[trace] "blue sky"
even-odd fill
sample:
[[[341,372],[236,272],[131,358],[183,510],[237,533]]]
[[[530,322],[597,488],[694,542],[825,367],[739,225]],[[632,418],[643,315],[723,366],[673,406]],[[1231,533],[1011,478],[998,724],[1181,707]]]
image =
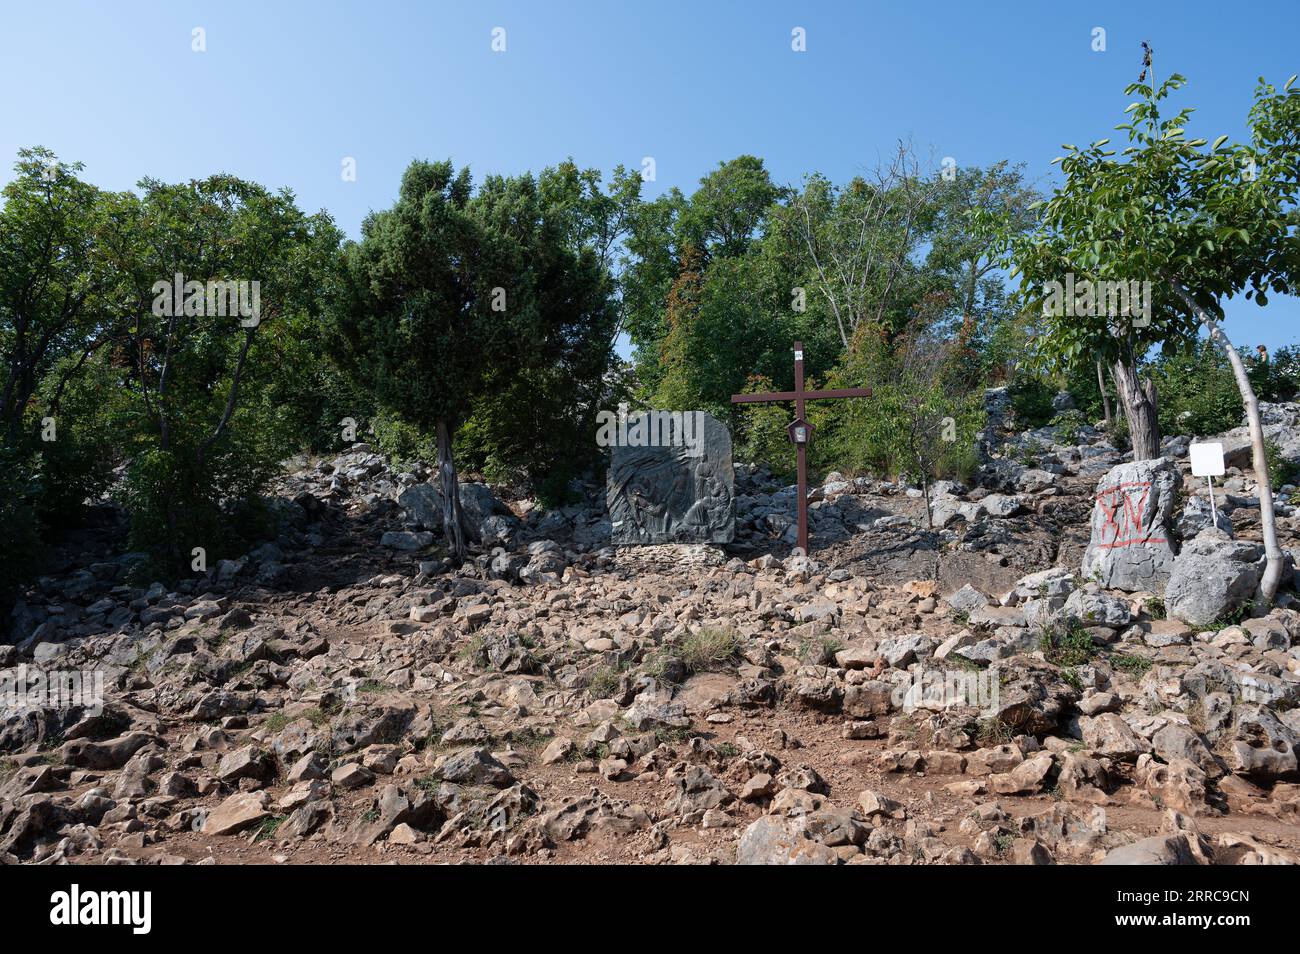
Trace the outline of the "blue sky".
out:
[[[145,174],[174,182],[223,171],[295,191],[305,209],[327,208],[353,237],[367,211],[390,206],[404,165],[414,158],[451,158],[478,173],[535,170],[568,157],[603,170],[654,156],[658,176],[650,194],[675,185],[687,190],[720,161],[748,152],[763,157],[776,180],[791,183],[814,169],[841,180],[871,166],[900,138],[909,138],[937,164],[948,155],[964,166],[1011,158],[1048,184],[1060,144],[1106,137],[1122,116],[1124,86],[1138,77],[1141,40],[1154,44],[1158,77],[1176,70],[1190,78],[1186,101],[1198,106],[1192,133],[1239,137],[1258,75],[1280,84],[1299,69],[1300,4],[1293,0],[1068,4],[1048,2],[654,2],[306,2],[34,3],[5,1],[0,22],[0,152],[5,180],[18,147],[39,144],[86,165],[85,176],[101,187],[125,190]],[[1300,300],[1275,298],[1266,310],[1247,302],[1229,303],[1227,330],[1239,344],[1300,342]],[[790,50],[794,27],[806,30],[807,52]],[[356,182],[341,179],[343,157],[356,158]],[[506,52],[491,50],[493,28],[505,28]],[[1092,51],[1093,28],[1106,29],[1106,52]],[[192,30],[204,29],[207,52],[192,51]]]

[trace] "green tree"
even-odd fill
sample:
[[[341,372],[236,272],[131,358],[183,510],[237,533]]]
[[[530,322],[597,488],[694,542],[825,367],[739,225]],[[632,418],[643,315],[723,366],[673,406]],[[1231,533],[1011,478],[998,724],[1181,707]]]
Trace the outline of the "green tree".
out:
[[[817,402],[810,405],[811,420],[819,429],[813,450],[819,467],[867,471],[886,478],[906,477],[918,481],[928,504],[931,480],[950,474],[967,480],[974,468],[973,442],[983,420],[982,382],[969,374],[967,351],[961,339],[923,311],[910,325],[888,339],[861,327],[852,349],[826,379],[829,387],[871,386],[871,398]],[[943,298],[937,295],[929,307],[940,308]]]
[[[75,422],[76,400],[66,400],[68,384],[97,352],[113,342],[116,329],[104,311],[104,292],[109,273],[101,255],[101,234],[107,223],[105,194],[80,178],[80,163],[60,163],[50,150],[39,147],[19,150],[14,179],[0,193],[0,420],[0,615],[19,585],[40,571],[42,540],[51,529],[78,521],[84,501],[106,486],[112,462],[105,435]]]
[[[1010,300],[1002,275],[1002,258],[999,240],[978,224],[981,217],[997,219],[1004,234],[1024,234],[1034,227],[1038,218],[1033,206],[1042,199],[1038,191],[1024,182],[1024,165],[1013,165],[1004,160],[983,168],[957,169],[950,180],[940,175],[934,200],[936,211],[926,263],[935,274],[937,286],[948,292],[952,317],[957,324],[959,341],[970,350],[970,357],[981,364],[985,376],[997,377],[1006,363],[1020,357],[1006,344],[1014,335],[1018,310]]]
[[[870,178],[857,177],[841,188],[819,174],[807,177],[801,190],[792,196],[783,216],[788,228],[800,238],[810,267],[813,286],[826,303],[843,349],[847,350],[860,324],[869,323],[898,330],[911,320],[906,302],[917,300],[925,290],[915,290],[918,268],[913,260],[934,220],[938,190],[937,177],[922,175],[912,148],[901,142],[889,162],[878,167]]]
[[[1149,372],[1160,396],[1159,411],[1162,430],[1168,433],[1196,435],[1202,437],[1213,435],[1237,426],[1242,418],[1241,400],[1228,359],[1214,343],[1204,339],[1189,347],[1172,349],[1151,362]]]
[[[643,396],[649,400],[671,400],[676,407],[702,393],[713,403],[725,403],[722,387],[739,386],[752,367],[725,376],[731,384],[719,386],[716,367],[704,376],[713,382],[688,380],[695,376],[693,360],[701,355],[698,342],[727,322],[726,313],[751,329],[756,308],[767,308],[768,285],[762,271],[735,264],[759,255],[768,217],[784,190],[773,184],[761,160],[744,154],[707,173],[689,198],[675,189],[635,210],[629,230],[622,286],[626,330],[636,347]],[[716,284],[715,269],[729,271],[733,280],[736,267],[747,271],[744,288],[723,288]],[[746,363],[748,357],[733,354],[718,356],[723,364]],[[709,315],[698,314],[705,324],[697,327],[695,308],[703,309],[706,296],[709,300]]]
[[[26,409],[48,374],[61,363],[67,371],[109,340],[112,330],[104,321],[100,298],[106,279],[99,247],[106,211],[103,193],[77,176],[83,168],[79,163],[61,164],[50,150],[38,147],[19,151],[14,180],[4,187],[0,219],[0,355],[4,386],[0,394],[0,435],[11,445],[17,442]]]
[[[609,345],[617,317],[609,274],[591,247],[575,252],[570,241],[571,218],[546,204],[534,176],[489,177],[475,195],[468,170],[456,171],[450,162],[415,162],[406,170],[395,206],[366,218],[361,241],[345,248],[346,277],[332,307],[332,345],[342,364],[372,390],[379,404],[436,435],[444,527],[452,553],[460,559],[467,551],[451,437],[479,403],[508,390],[520,380],[557,366],[583,380],[598,379],[609,358]],[[527,401],[526,390],[514,399]]]
[[[653,396],[654,406],[672,410],[703,409],[723,419],[734,419],[736,409],[729,402],[730,395],[741,391],[750,377],[757,374],[785,381],[792,379],[791,342],[799,336],[797,317],[774,284],[765,260],[758,254],[718,257],[706,264],[699,254],[689,249],[686,264],[669,294],[667,313],[668,333],[658,346],[661,378]]]
[[[595,431],[595,414],[613,400],[605,377],[613,359],[610,349],[618,323],[610,323],[608,313],[600,309],[599,317],[579,314],[567,326],[545,336],[539,347],[551,352],[530,357],[530,364],[475,401],[472,413],[456,432],[454,444],[458,458],[495,479],[531,483],[550,501],[563,499],[569,479],[598,461],[599,449],[589,436]],[[616,315],[621,301],[620,251],[640,202],[641,177],[619,166],[605,185],[598,169],[580,169],[571,159],[541,172],[537,178],[537,204],[554,235],[580,263],[595,262],[597,270],[606,277]]]
[[[227,175],[177,184],[143,179],[140,193],[114,196],[104,245],[115,278],[108,306],[126,336],[114,355],[121,387],[131,398],[121,410],[122,451],[129,461],[125,480],[117,492],[132,517],[132,544],[152,552],[165,573],[182,573],[198,546],[210,557],[236,549],[252,531],[256,494],[298,442],[291,412],[274,399],[300,381],[301,362],[284,362],[285,355],[301,355],[296,341],[312,332],[319,318],[318,295],[329,286],[336,263],[339,234],[327,215],[304,216],[288,191],[276,192]]]
[[[1222,301],[1240,293],[1266,305],[1268,293],[1289,291],[1300,263],[1295,226],[1300,154],[1300,93],[1289,79],[1281,92],[1261,80],[1249,115],[1250,143],[1228,145],[1226,134],[1213,142],[1185,137],[1191,109],[1164,117],[1162,103],[1186,81],[1176,73],[1161,84],[1138,82],[1128,87],[1130,120],[1115,128],[1127,134],[1128,144],[1117,156],[1106,138],[1083,148],[1069,146],[1060,161],[1066,180],[1043,207],[1043,227],[1030,238],[1013,243],[1024,294],[1032,303],[1045,300],[1044,282],[1063,279],[1068,271],[1088,281],[1149,281],[1163,292],[1151,303],[1149,323],[1097,308],[1093,314],[1047,317],[1048,330],[1038,343],[1047,360],[1066,364],[1102,355],[1108,360],[1129,421],[1136,460],[1159,454],[1159,432],[1154,389],[1137,375],[1138,362],[1154,344],[1193,340],[1202,329],[1222,349],[1234,372],[1252,435],[1267,561],[1259,598],[1271,603],[1281,578],[1283,562],[1277,542],[1271,490],[1257,402],[1241,357],[1221,329]]]

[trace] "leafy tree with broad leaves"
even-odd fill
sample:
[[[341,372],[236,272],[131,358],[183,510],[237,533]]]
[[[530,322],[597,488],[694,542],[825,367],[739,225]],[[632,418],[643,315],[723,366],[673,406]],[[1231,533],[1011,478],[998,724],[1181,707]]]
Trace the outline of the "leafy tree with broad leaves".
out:
[[[1003,160],[986,167],[958,168],[950,179],[940,176],[934,201],[936,208],[926,263],[933,285],[948,294],[948,315],[957,326],[956,335],[970,362],[980,364],[986,376],[993,377],[1006,373],[1006,366],[1021,357],[1014,344],[1019,335],[1015,323],[1017,315],[1004,280],[998,239],[974,224],[974,213],[997,217],[1008,234],[1026,233],[1038,223],[1032,207],[1043,196],[1024,179],[1024,166]]]
[[[791,342],[799,337],[799,316],[790,309],[787,294],[764,255],[719,256],[706,263],[700,254],[689,248],[683,270],[669,293],[667,305],[667,334],[657,347],[661,377],[653,396],[655,406],[670,409],[703,409],[724,420],[740,421],[741,409],[729,403],[730,395],[743,389],[752,374],[767,375],[783,382],[792,378]]]
[[[1224,301],[1240,294],[1265,306],[1269,294],[1291,292],[1300,271],[1297,206],[1300,171],[1300,92],[1292,78],[1279,90],[1261,79],[1248,118],[1250,142],[1229,144],[1226,134],[1212,142],[1186,137],[1190,108],[1164,117],[1161,104],[1186,81],[1175,73],[1157,87],[1155,79],[1130,85],[1125,93],[1138,98],[1126,110],[1131,119],[1115,127],[1127,135],[1128,145],[1117,152],[1106,138],[1081,148],[1070,146],[1059,160],[1066,181],[1042,206],[1042,224],[1034,234],[1012,240],[1012,256],[1022,277],[1021,292],[1032,306],[1045,301],[1044,282],[1061,281],[1072,271],[1078,281],[1150,281],[1154,292],[1149,325],[1122,314],[1044,316],[1044,333],[1035,341],[1039,358],[1057,367],[1102,356],[1110,365],[1130,424],[1135,460],[1160,453],[1155,390],[1138,375],[1139,362],[1154,345],[1187,346],[1203,331],[1224,353],[1234,372],[1251,435],[1267,562],[1258,593],[1261,601],[1272,602],[1283,572],[1258,404],[1242,359],[1221,328]]]
[[[760,159],[744,154],[707,173],[689,198],[675,188],[654,200],[640,204],[631,218],[621,285],[625,328],[636,348],[643,395],[651,400],[672,401],[675,407],[701,393],[714,402],[726,387],[739,387],[753,366],[747,364],[729,374],[720,365],[748,362],[749,356],[714,349],[716,360],[703,379],[697,381],[692,356],[699,356],[698,344],[719,330],[718,321],[726,322],[725,312],[734,306],[736,318],[748,326],[757,300],[767,309],[768,286],[762,270],[750,270],[746,287],[720,287],[717,282],[734,282],[734,269],[758,253],[769,215],[784,190],[774,184]],[[707,297],[711,303],[702,325],[695,320]],[[720,387],[713,386],[720,374],[732,383]],[[714,278],[719,269],[733,272],[728,278]],[[783,294],[788,308],[788,287]]]
[[[62,365],[65,374],[110,339],[112,330],[105,325],[101,307],[106,275],[100,250],[100,236],[105,224],[104,193],[79,178],[81,163],[61,164],[50,150],[38,147],[19,151],[14,180],[4,187],[0,215],[0,363],[0,435],[8,446],[17,442],[24,413],[46,376]]]
[[[49,149],[38,147],[19,150],[13,178],[0,193],[0,619],[18,585],[39,571],[43,539],[51,528],[78,520],[84,500],[107,486],[113,462],[103,442],[87,428],[72,427],[65,398],[68,383],[94,354],[112,341],[114,329],[102,310],[108,275],[101,252],[101,235],[106,223],[106,195],[80,178],[81,164],[60,162]]]
[[[291,390],[304,366],[298,340],[315,336],[321,290],[328,288],[336,265],[340,235],[327,214],[304,215],[289,190],[274,192],[237,177],[221,175],[179,184],[143,179],[139,192],[112,196],[102,249],[114,277],[104,306],[121,332],[107,363],[119,379],[111,401],[120,431],[119,448],[127,463],[126,475],[116,492],[131,516],[133,545],[152,552],[160,570],[168,575],[187,571],[196,546],[210,558],[237,549],[257,532],[256,495],[285,456],[297,449],[291,412],[276,398]]]
[[[970,372],[969,359],[961,336],[952,334],[936,317],[947,305],[947,295],[936,293],[917,305],[917,317],[887,341],[861,325],[854,346],[824,381],[827,387],[870,385],[873,393],[869,398],[815,402],[809,408],[810,419],[819,429],[812,451],[818,466],[867,471],[890,479],[904,477],[918,481],[928,508],[931,483],[936,477],[954,475],[967,480],[975,465],[973,444],[984,417],[982,381]]]
[[[15,180],[6,187],[0,217],[0,341],[4,375],[0,414],[5,456],[28,484],[3,497],[29,500],[42,530],[74,520],[84,502],[108,489],[113,465],[125,465],[125,476],[112,489],[130,515],[132,546],[152,552],[155,569],[168,576],[186,571],[194,546],[215,557],[248,541],[237,528],[257,508],[255,492],[296,444],[297,432],[286,416],[284,396],[302,389],[302,342],[313,340],[315,301],[331,280],[339,236],[326,215],[305,216],[292,197],[226,175],[175,185],[144,179],[139,192],[107,193],[79,180],[80,165],[58,162],[47,149],[21,150]],[[237,287],[242,281],[260,306],[258,322],[241,323]],[[179,308],[172,287],[177,274],[189,283]],[[56,429],[53,441],[36,440],[44,420]]]

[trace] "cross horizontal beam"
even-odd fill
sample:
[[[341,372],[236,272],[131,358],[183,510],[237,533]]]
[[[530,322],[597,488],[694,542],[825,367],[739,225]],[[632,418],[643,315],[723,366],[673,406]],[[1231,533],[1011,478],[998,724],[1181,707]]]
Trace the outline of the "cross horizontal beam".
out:
[[[801,398],[807,400],[858,397],[869,397],[873,394],[870,388],[842,388],[813,391],[790,391],[749,394],[738,394],[731,397],[731,403],[753,403],[787,401],[793,401]]]

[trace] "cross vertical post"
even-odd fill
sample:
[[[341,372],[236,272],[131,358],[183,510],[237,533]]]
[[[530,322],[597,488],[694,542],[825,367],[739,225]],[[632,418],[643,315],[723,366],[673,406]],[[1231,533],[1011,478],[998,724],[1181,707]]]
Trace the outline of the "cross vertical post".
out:
[[[804,390],[804,351],[801,341],[794,341],[794,391],[732,395],[732,404],[751,403],[795,402],[796,418],[788,427],[788,436],[796,448],[797,460],[797,547],[808,553],[807,470],[807,446],[815,429],[806,419],[806,401],[837,398],[870,397],[872,392],[869,388],[846,388],[811,391]]]
[[[797,545],[806,554],[808,550],[807,477],[807,441],[796,440],[797,466],[797,492],[798,496],[797,517]],[[797,421],[805,421],[804,375],[803,343],[797,340],[794,344],[795,366],[796,416]]]

